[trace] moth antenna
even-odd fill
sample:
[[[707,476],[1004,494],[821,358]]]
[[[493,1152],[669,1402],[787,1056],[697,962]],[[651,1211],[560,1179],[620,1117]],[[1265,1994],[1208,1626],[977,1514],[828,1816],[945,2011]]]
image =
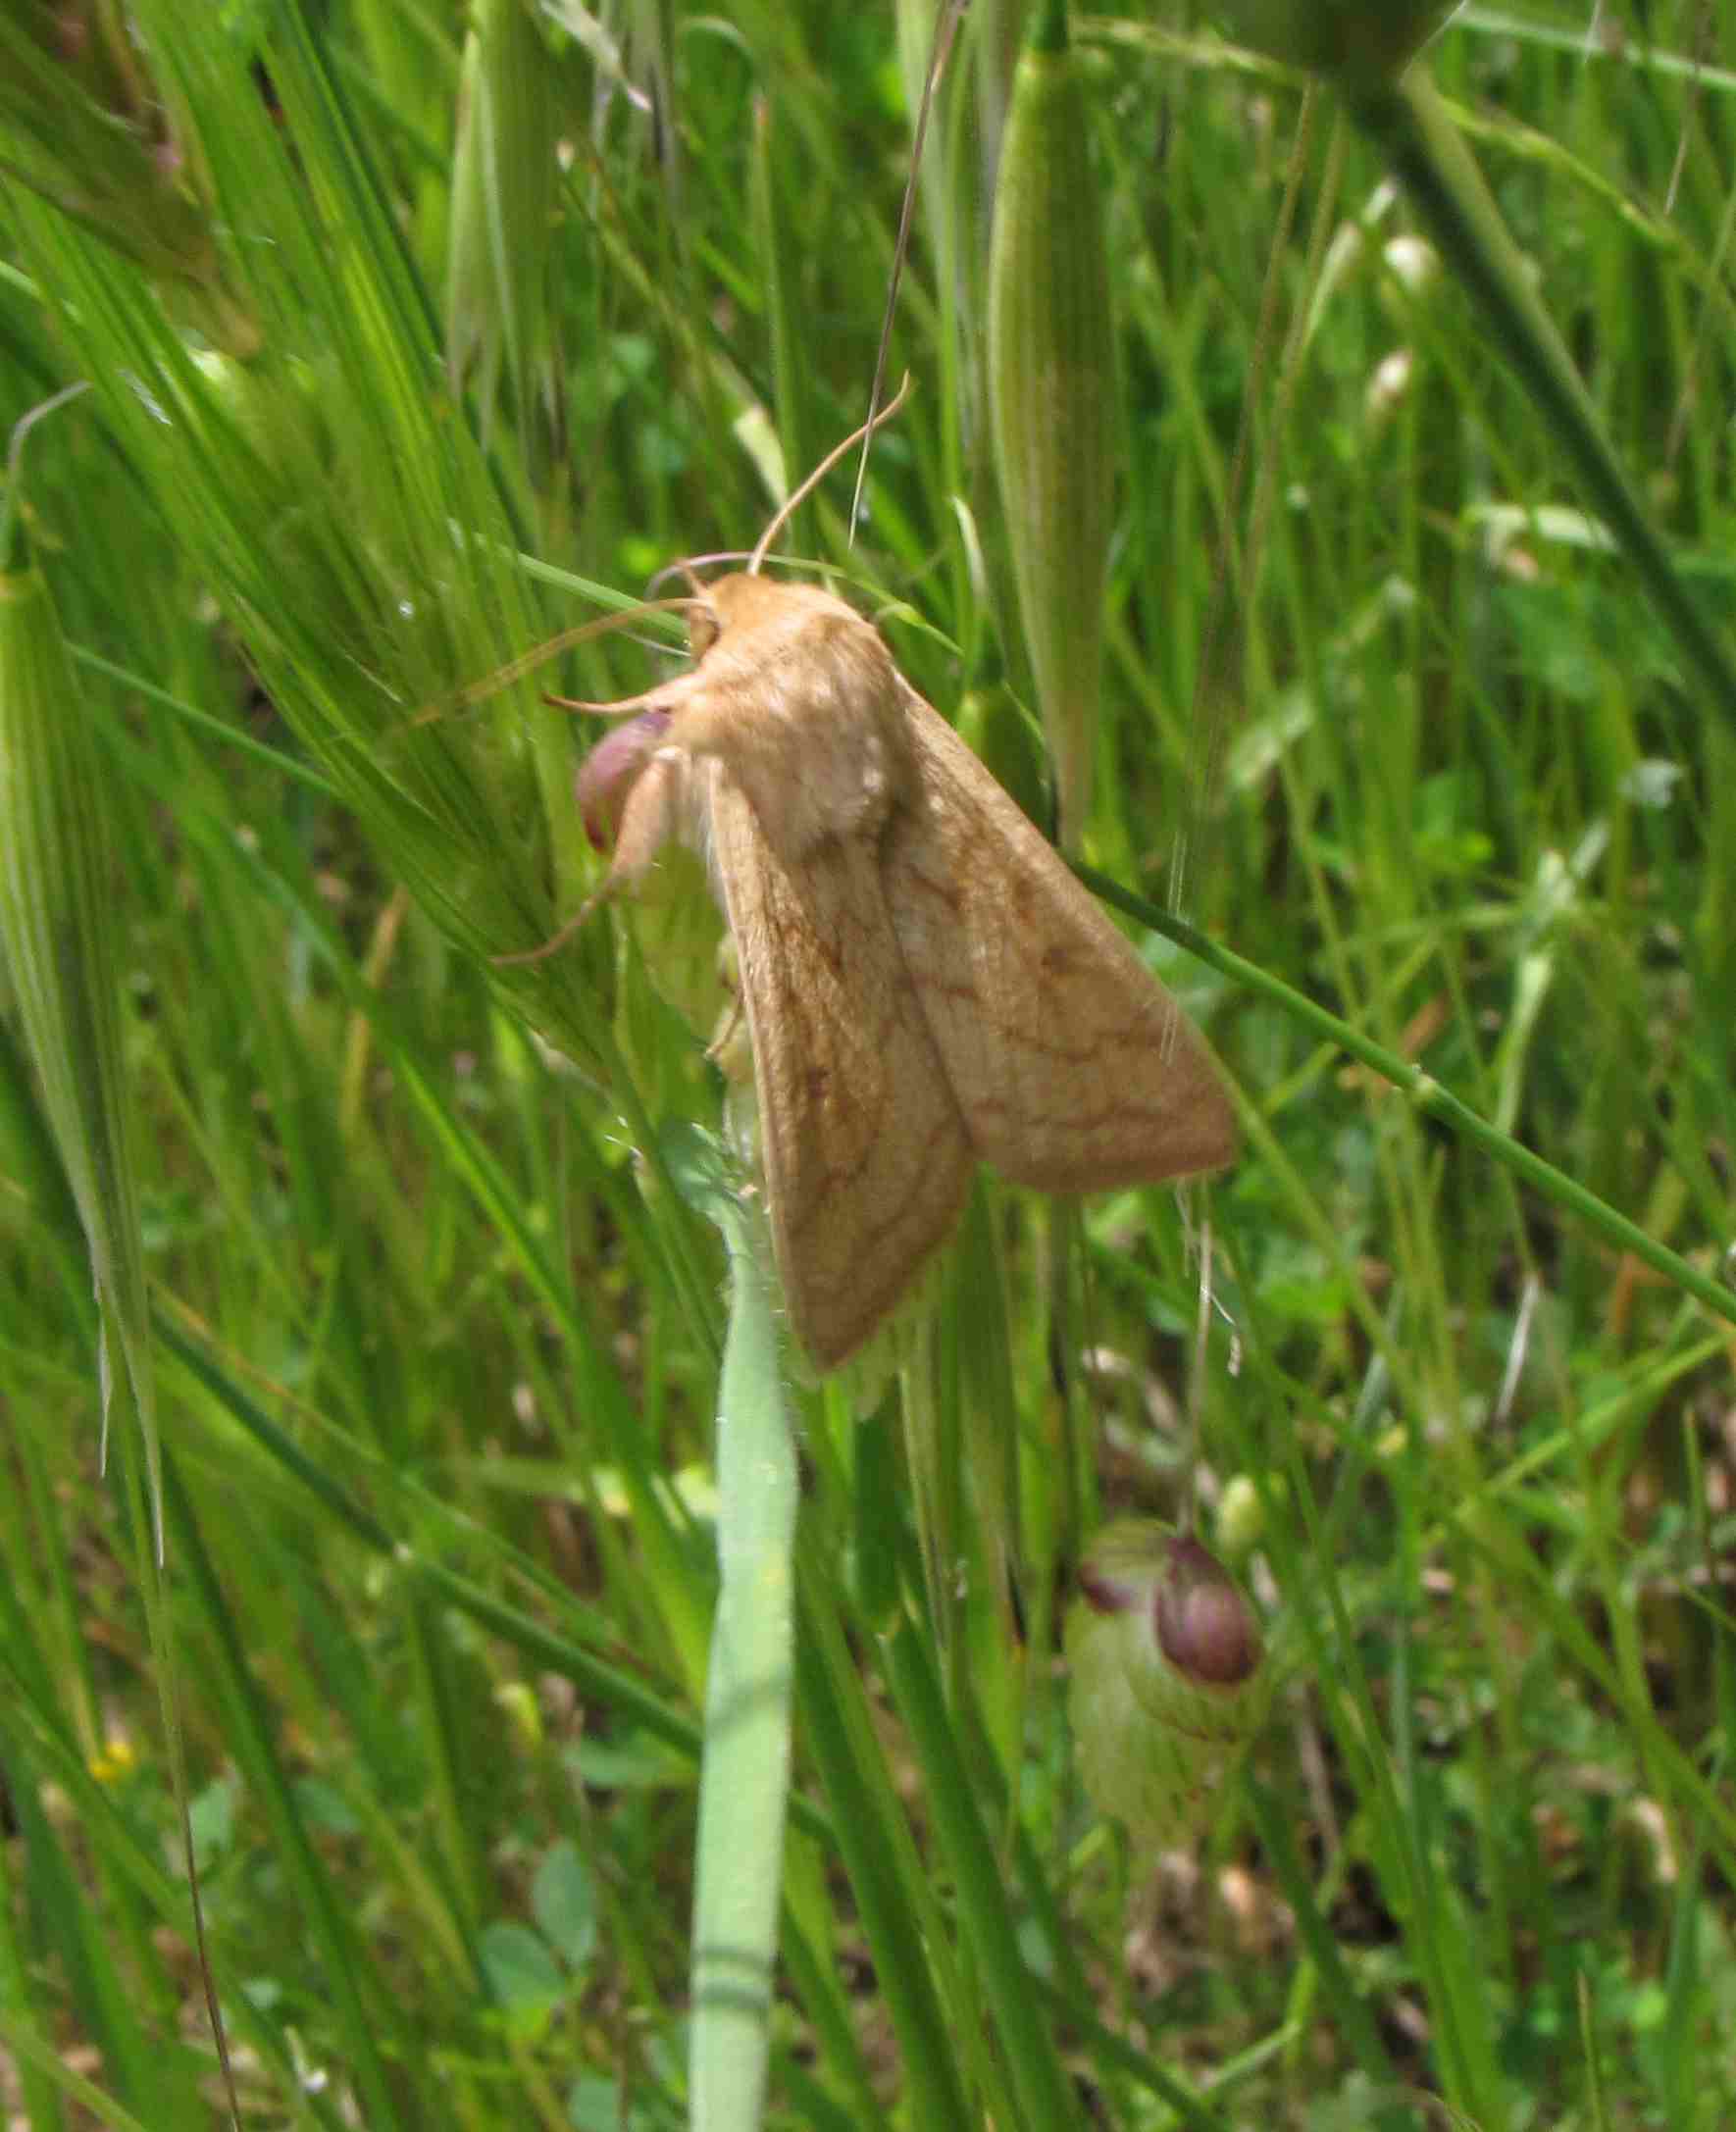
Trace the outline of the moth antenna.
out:
[[[913,133],[911,167],[903,196],[872,384],[867,421],[860,432],[862,452],[852,495],[848,524],[848,546],[853,546],[868,468],[871,436],[879,419],[878,411],[902,271],[908,248],[919,176],[935,90],[948,61],[957,29],[970,0],[950,0],[937,19],[934,41]]]
[[[559,633],[439,703],[424,707],[408,723],[419,727],[474,706],[575,644],[635,625],[646,612],[688,611],[695,604],[696,594],[647,601]]]
[[[703,597],[703,588],[695,574],[699,569],[718,564],[747,562],[749,550],[713,551],[668,563],[655,573],[646,586],[647,597],[668,578],[675,575],[684,576],[695,597]]]
[[[643,696],[610,701],[596,701],[570,698],[544,691],[540,699],[550,707],[573,713],[604,717],[620,716],[639,711],[645,706]]]
[[[902,406],[911,388],[911,381],[907,372],[896,395],[882,409],[871,415],[868,421],[845,438],[829,453],[787,499],[764,531],[747,561],[747,575],[757,575],[771,546],[794,513],[838,463],[860,441],[865,444],[875,429],[893,418]]]

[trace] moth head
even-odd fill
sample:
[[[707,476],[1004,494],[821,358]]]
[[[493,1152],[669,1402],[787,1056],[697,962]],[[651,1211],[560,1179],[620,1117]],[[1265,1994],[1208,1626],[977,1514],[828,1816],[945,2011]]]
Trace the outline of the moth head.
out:
[[[714,630],[705,646],[722,637],[744,649],[751,637],[768,646],[773,638],[810,632],[817,619],[871,635],[871,626],[846,602],[820,587],[779,581],[753,572],[735,572],[714,581],[703,589],[703,604]],[[689,635],[697,653],[700,643],[689,621]]]
[[[852,614],[829,594],[775,581],[752,571],[734,571],[708,582],[699,579],[691,562],[668,566],[685,578],[690,595],[686,604],[689,651],[696,665],[725,636],[738,643],[764,627],[789,625],[815,604]],[[716,562],[724,557],[703,557],[700,562]],[[653,695],[666,695],[670,684]]]
[[[627,721],[590,750],[576,773],[575,795],[588,840],[595,849],[606,850],[615,844],[634,790],[648,762],[666,742],[674,719],[691,693],[696,676],[690,672],[675,677],[638,695],[611,703],[578,703],[571,699],[549,698],[564,707]],[[704,585],[689,563],[670,565],[687,579],[690,597],[674,603],[685,607],[689,650],[696,667],[721,635],[722,623]]]

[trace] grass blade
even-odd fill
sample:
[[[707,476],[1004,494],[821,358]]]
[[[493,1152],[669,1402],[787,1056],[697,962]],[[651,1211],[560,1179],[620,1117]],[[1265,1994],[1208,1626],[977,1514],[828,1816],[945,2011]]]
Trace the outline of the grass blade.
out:
[[[670,1153],[684,1193],[715,1220],[729,1247],[732,1288],[718,1408],[718,1538],[720,1583],[705,1704],[705,1748],[699,1799],[692,1961],[691,2123],[710,2132],[751,2132],[759,2123],[765,2093],[790,1770],[792,1648],[792,1553],[797,1496],[793,1433],[785,1397],[765,1238],[755,1233],[742,1197],[723,1171],[721,1150],[689,1134]]]

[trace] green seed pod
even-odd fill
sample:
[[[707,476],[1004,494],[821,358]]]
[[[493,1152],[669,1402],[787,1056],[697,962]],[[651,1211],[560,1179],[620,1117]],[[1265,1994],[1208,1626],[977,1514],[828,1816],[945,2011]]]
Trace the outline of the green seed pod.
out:
[[[1240,40],[1284,62],[1319,72],[1348,89],[1368,88],[1394,79],[1457,4],[1457,0],[1232,0],[1227,12]]]
[[[989,381],[996,455],[1019,608],[1056,780],[1062,846],[1077,849],[1089,808],[1102,660],[1103,603],[1113,513],[1115,405],[1114,349],[1102,209],[1089,152],[1087,107],[1059,7],[1049,5],[1016,69],[996,182],[989,282]]]
[[[1136,1846],[1152,1849],[1197,1837],[1232,1761],[1263,1721],[1266,1700],[1259,1630],[1248,1602],[1226,1571],[1197,1540],[1167,1533],[1149,1520],[1126,1520],[1102,1529],[1079,1568],[1080,1599],[1069,1613],[1066,1643],[1072,1674],[1071,1710],[1085,1789],[1101,1811],[1124,1821]]]

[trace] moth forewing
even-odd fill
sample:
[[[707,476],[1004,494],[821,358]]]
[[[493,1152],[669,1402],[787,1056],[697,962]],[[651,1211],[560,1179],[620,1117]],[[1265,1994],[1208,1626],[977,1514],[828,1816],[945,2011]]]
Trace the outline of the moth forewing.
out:
[[[1174,1001],[1045,838],[945,721],[905,684],[903,701],[916,748],[919,797],[891,826],[884,852],[886,892],[899,943],[976,1153],[1012,1181],[1054,1192],[1082,1193],[1162,1181],[1225,1166],[1237,1147],[1234,1114],[1203,1043]]]
[[[962,1120],[924,1020],[887,910],[878,849],[872,837],[833,836],[791,864],[783,839],[767,835],[745,795],[721,763],[714,770],[711,828],[752,1051],[763,1163],[774,1246],[793,1328],[816,1363],[828,1370],[850,1356],[889,1314],[918,1269],[950,1233],[965,1200],[974,1162]]]

